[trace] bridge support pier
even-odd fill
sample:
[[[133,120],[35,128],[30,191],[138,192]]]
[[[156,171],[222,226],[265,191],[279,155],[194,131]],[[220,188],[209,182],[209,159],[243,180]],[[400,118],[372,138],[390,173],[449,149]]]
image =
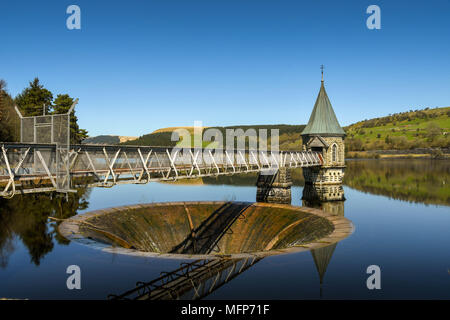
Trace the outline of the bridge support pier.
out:
[[[280,167],[275,173],[271,174],[262,174],[261,171],[258,175],[257,184],[257,192],[256,199],[258,202],[277,203],[291,204],[291,190],[292,182],[290,169],[286,167]]]

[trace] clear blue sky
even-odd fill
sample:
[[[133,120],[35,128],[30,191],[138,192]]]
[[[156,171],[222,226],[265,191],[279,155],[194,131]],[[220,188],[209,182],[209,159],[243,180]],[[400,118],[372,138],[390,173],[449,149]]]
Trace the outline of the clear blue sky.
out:
[[[53,94],[66,93],[81,100],[76,110],[81,128],[87,128],[91,136],[100,134],[141,135],[161,127],[193,125],[194,120],[201,120],[206,126],[248,124],[306,124],[320,87],[320,65],[325,64],[325,85],[341,126],[361,120],[411,109],[450,105],[450,0],[422,1],[385,1],[375,0],[335,1],[235,0],[81,1],[17,1],[0,2],[0,78],[6,79],[10,94],[17,95],[36,75]],[[369,30],[366,26],[366,7],[375,3],[381,7],[381,30]],[[66,25],[66,7],[76,3],[81,9],[81,30],[67,30]]]

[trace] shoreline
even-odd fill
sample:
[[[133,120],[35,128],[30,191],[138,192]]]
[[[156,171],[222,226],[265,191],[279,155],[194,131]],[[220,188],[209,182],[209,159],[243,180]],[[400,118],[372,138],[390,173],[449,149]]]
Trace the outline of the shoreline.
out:
[[[450,148],[440,149],[433,149],[422,149],[400,150],[381,150],[359,151],[346,151],[346,159],[434,159],[441,160],[450,159]]]

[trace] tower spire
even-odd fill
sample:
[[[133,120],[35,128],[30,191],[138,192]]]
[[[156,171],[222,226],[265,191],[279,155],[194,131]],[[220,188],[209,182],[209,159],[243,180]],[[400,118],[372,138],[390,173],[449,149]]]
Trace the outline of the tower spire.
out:
[[[321,75],[322,73],[321,81],[323,82],[324,81],[323,76],[324,65],[322,63],[321,68]]]
[[[345,132],[340,126],[337,119],[325,89],[324,82],[323,77],[322,79],[320,89],[313,110],[309,119],[308,123],[304,129],[301,134],[304,135],[318,135],[327,136],[325,135],[345,136]],[[323,65],[321,65],[322,73],[322,78],[323,76]]]

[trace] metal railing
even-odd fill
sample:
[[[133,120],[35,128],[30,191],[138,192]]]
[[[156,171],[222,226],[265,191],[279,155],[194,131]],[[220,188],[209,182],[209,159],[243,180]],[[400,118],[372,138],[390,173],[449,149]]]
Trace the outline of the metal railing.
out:
[[[254,172],[272,173],[282,167],[296,168],[301,167],[321,166],[323,162],[321,155],[317,152],[308,151],[270,152],[260,152],[256,150],[227,150],[166,147],[82,145],[71,145],[66,152],[61,152],[57,144],[48,144],[0,143],[0,196],[11,197],[17,194],[54,191],[68,192],[80,185],[94,187],[111,187],[115,185],[128,183],[141,184],[153,181],[171,181],[179,179],[183,179]],[[60,172],[69,172],[61,176]],[[81,181],[81,177],[90,179]]]

